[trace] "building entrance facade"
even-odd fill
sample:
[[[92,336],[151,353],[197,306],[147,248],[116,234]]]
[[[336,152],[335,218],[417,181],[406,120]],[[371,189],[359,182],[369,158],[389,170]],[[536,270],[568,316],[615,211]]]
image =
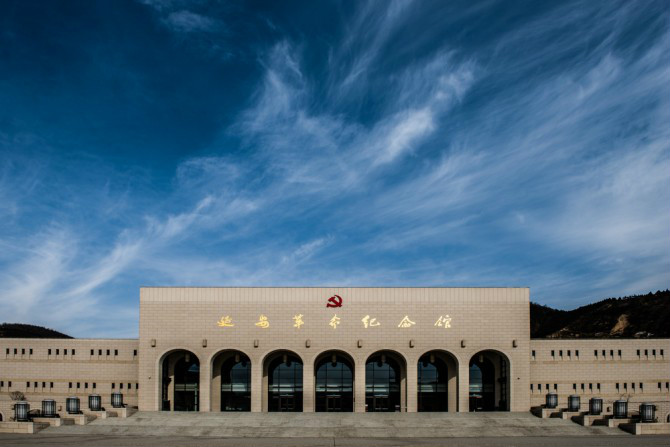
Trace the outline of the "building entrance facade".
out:
[[[366,412],[402,412],[403,404],[404,385],[406,380],[405,366],[399,354],[392,351],[381,351],[369,357],[366,363],[366,375],[365,379],[366,401]]]
[[[482,411],[506,411],[510,408],[508,403],[509,399],[508,391],[509,387],[509,362],[506,356],[502,353],[491,350],[485,350],[476,354],[470,359],[469,368],[469,409],[471,412]]]
[[[270,356],[266,362],[267,380],[268,393],[267,394],[267,408],[269,412],[301,412],[303,409],[303,363],[299,356],[292,352],[288,351],[280,351]]]
[[[472,411],[525,409],[528,403],[529,370],[527,366],[529,353],[528,324],[528,290],[523,288],[453,288],[142,288],[140,294],[139,407],[148,410],[246,412],[450,412]],[[486,322],[487,330],[482,332],[477,322]]]
[[[161,363],[161,392],[162,400],[161,409],[165,411],[199,411],[199,407],[200,363],[198,357],[192,352],[185,350],[176,350],[165,355]]]
[[[354,361],[349,355],[339,351],[330,351],[321,355],[315,363],[315,412],[354,412]]]

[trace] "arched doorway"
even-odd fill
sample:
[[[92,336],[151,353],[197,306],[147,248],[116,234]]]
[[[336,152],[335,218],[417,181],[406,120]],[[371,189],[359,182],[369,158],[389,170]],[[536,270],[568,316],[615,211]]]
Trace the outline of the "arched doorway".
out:
[[[162,409],[166,411],[199,411],[199,391],[200,365],[198,357],[192,352],[185,350],[176,350],[164,356],[161,367],[162,401]]]
[[[404,394],[406,377],[405,372],[405,366],[404,362],[399,354],[392,351],[379,351],[368,358],[366,364],[366,411],[371,412],[391,412],[402,411],[405,404]]]
[[[265,362],[265,370],[267,381],[267,410],[271,412],[301,412],[303,408],[303,362],[297,354],[289,351],[280,351],[268,356]]]
[[[469,368],[469,411],[509,411],[509,362],[506,356],[497,351],[489,350],[485,350],[476,354],[470,359]]]
[[[212,404],[212,409],[216,411],[251,411],[251,362],[248,356],[240,351],[232,350],[219,352],[214,358],[212,364],[212,390],[211,394]]]
[[[329,351],[320,355],[315,362],[315,412],[354,412],[354,361],[350,356],[338,351]]]
[[[425,353],[421,356],[417,364],[418,371],[417,380],[417,411],[422,412],[435,412],[458,411],[458,362],[452,355],[443,351],[436,350]]]

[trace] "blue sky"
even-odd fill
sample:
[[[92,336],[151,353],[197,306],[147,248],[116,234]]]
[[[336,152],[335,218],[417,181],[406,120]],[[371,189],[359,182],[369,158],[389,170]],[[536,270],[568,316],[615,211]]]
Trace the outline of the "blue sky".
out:
[[[139,285],[225,285],[530,286],[531,300],[560,308],[572,308],[600,298],[670,288],[670,10],[666,1],[509,2],[505,1],[206,2],[177,0],[36,2],[0,1],[0,320],[46,325],[77,336],[137,336]]]

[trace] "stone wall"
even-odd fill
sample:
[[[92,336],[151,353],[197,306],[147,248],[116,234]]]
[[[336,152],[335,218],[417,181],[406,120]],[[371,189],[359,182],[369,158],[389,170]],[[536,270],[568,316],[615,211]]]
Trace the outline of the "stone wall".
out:
[[[40,408],[42,399],[55,399],[60,412],[64,412],[66,398],[70,396],[79,396],[84,408],[87,404],[87,395],[92,394],[100,394],[104,405],[110,403],[112,391],[123,391],[125,402],[131,405],[137,405],[139,392],[138,375],[138,341],[130,339],[8,339],[2,338],[0,342],[0,411],[5,421],[13,416],[12,407],[13,403],[9,396],[10,392],[17,391],[23,393],[33,409]]]
[[[636,411],[640,402],[649,402],[657,404],[659,417],[664,419],[670,410],[670,339],[622,339],[564,340],[535,340],[531,340],[530,374],[531,380],[529,388],[532,406],[544,404],[548,384],[549,390],[558,392],[560,406],[567,406],[567,396],[574,394],[580,395],[583,409],[588,408],[588,398],[599,397],[603,398],[605,407],[611,407],[613,401],[619,399],[629,400],[629,411]]]

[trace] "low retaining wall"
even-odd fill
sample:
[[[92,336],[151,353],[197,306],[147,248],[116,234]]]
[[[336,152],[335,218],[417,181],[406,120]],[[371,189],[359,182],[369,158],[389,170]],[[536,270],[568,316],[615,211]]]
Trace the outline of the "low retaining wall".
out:
[[[0,433],[18,433],[31,434],[36,432],[35,425],[33,422],[0,422]]]

